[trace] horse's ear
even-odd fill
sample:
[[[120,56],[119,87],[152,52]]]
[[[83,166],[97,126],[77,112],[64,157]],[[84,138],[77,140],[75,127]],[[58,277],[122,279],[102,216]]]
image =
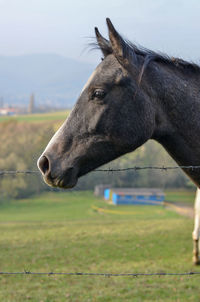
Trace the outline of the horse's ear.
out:
[[[136,55],[130,48],[130,47],[124,40],[116,30],[113,25],[109,18],[106,19],[106,20],[109,32],[109,37],[112,48],[113,53],[118,60],[121,64],[127,66],[130,64],[130,59],[132,64],[135,64],[137,60]]]
[[[95,27],[95,32],[98,44],[104,56],[106,57],[107,55],[112,53],[112,49],[109,41],[102,36],[99,31],[97,27]]]

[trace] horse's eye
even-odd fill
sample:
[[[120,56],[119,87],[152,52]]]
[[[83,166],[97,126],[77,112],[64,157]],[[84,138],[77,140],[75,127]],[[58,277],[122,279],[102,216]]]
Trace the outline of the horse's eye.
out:
[[[105,97],[105,91],[101,89],[96,89],[93,94],[92,97],[93,100],[95,98],[102,99]]]

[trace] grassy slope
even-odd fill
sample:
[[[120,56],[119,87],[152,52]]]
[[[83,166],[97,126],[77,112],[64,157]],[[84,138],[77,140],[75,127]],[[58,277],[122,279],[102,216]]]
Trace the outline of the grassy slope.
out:
[[[196,192],[195,190],[190,191],[184,190],[169,190],[171,191],[167,191],[165,198],[166,201],[179,203],[185,205],[183,204],[193,206]]]
[[[50,121],[65,120],[68,115],[70,111],[71,110],[67,110],[63,111],[57,112],[44,113],[30,114],[14,116],[0,116],[0,122],[11,120],[14,120],[26,122],[41,122]]]
[[[161,207],[115,207],[106,204],[100,199],[95,198],[91,192],[76,192],[72,193],[48,193],[26,200],[4,204],[0,206],[0,244],[1,248],[0,259],[0,271],[19,271],[28,270],[32,271],[99,272],[160,272],[164,271],[179,272],[194,270],[191,262],[192,250],[191,234],[193,222],[189,219],[178,215]],[[184,277],[113,277],[109,278],[101,277],[31,276],[0,276],[0,301],[91,301],[200,301],[199,284],[200,276]],[[130,215],[101,214],[91,209],[92,205],[109,208],[117,212],[130,211]]]

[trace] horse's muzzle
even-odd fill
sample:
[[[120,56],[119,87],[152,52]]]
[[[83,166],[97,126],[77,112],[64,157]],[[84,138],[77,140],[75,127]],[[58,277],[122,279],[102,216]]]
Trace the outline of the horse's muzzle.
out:
[[[67,189],[72,188],[75,186],[78,180],[78,173],[76,168],[74,167],[70,167],[66,168],[64,172],[59,169],[54,167],[54,170],[52,164],[50,160],[47,155],[42,155],[38,160],[37,164],[39,169],[41,172],[44,180],[49,186],[63,188]]]

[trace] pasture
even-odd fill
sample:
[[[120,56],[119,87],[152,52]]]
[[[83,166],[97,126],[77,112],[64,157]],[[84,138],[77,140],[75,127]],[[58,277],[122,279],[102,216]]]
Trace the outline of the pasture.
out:
[[[60,121],[60,120],[64,121],[68,115],[70,111],[71,110],[65,110],[63,111],[52,112],[46,113],[42,113],[28,114],[12,116],[0,116],[0,122],[2,122],[14,120],[22,122],[37,123],[37,122]]]
[[[63,272],[119,273],[156,272],[177,272],[200,271],[198,267],[194,268],[192,264],[192,243],[191,234],[193,226],[193,220],[179,215],[172,211],[159,206],[144,206],[116,207],[107,204],[102,200],[93,196],[92,192],[49,192],[27,199],[3,202],[0,206],[0,244],[1,248],[0,259],[0,271]],[[46,302],[53,301],[168,301],[200,301],[199,284],[200,276],[175,276],[125,277],[53,276],[39,276],[27,275],[25,276],[0,276],[0,300],[8,302],[19,301],[42,301]],[[92,206],[100,207],[106,209],[112,209],[113,213],[100,213],[94,210]],[[169,192],[166,199],[172,198],[172,193],[179,200],[181,192]],[[194,193],[189,193],[186,202],[190,202],[193,198]]]

